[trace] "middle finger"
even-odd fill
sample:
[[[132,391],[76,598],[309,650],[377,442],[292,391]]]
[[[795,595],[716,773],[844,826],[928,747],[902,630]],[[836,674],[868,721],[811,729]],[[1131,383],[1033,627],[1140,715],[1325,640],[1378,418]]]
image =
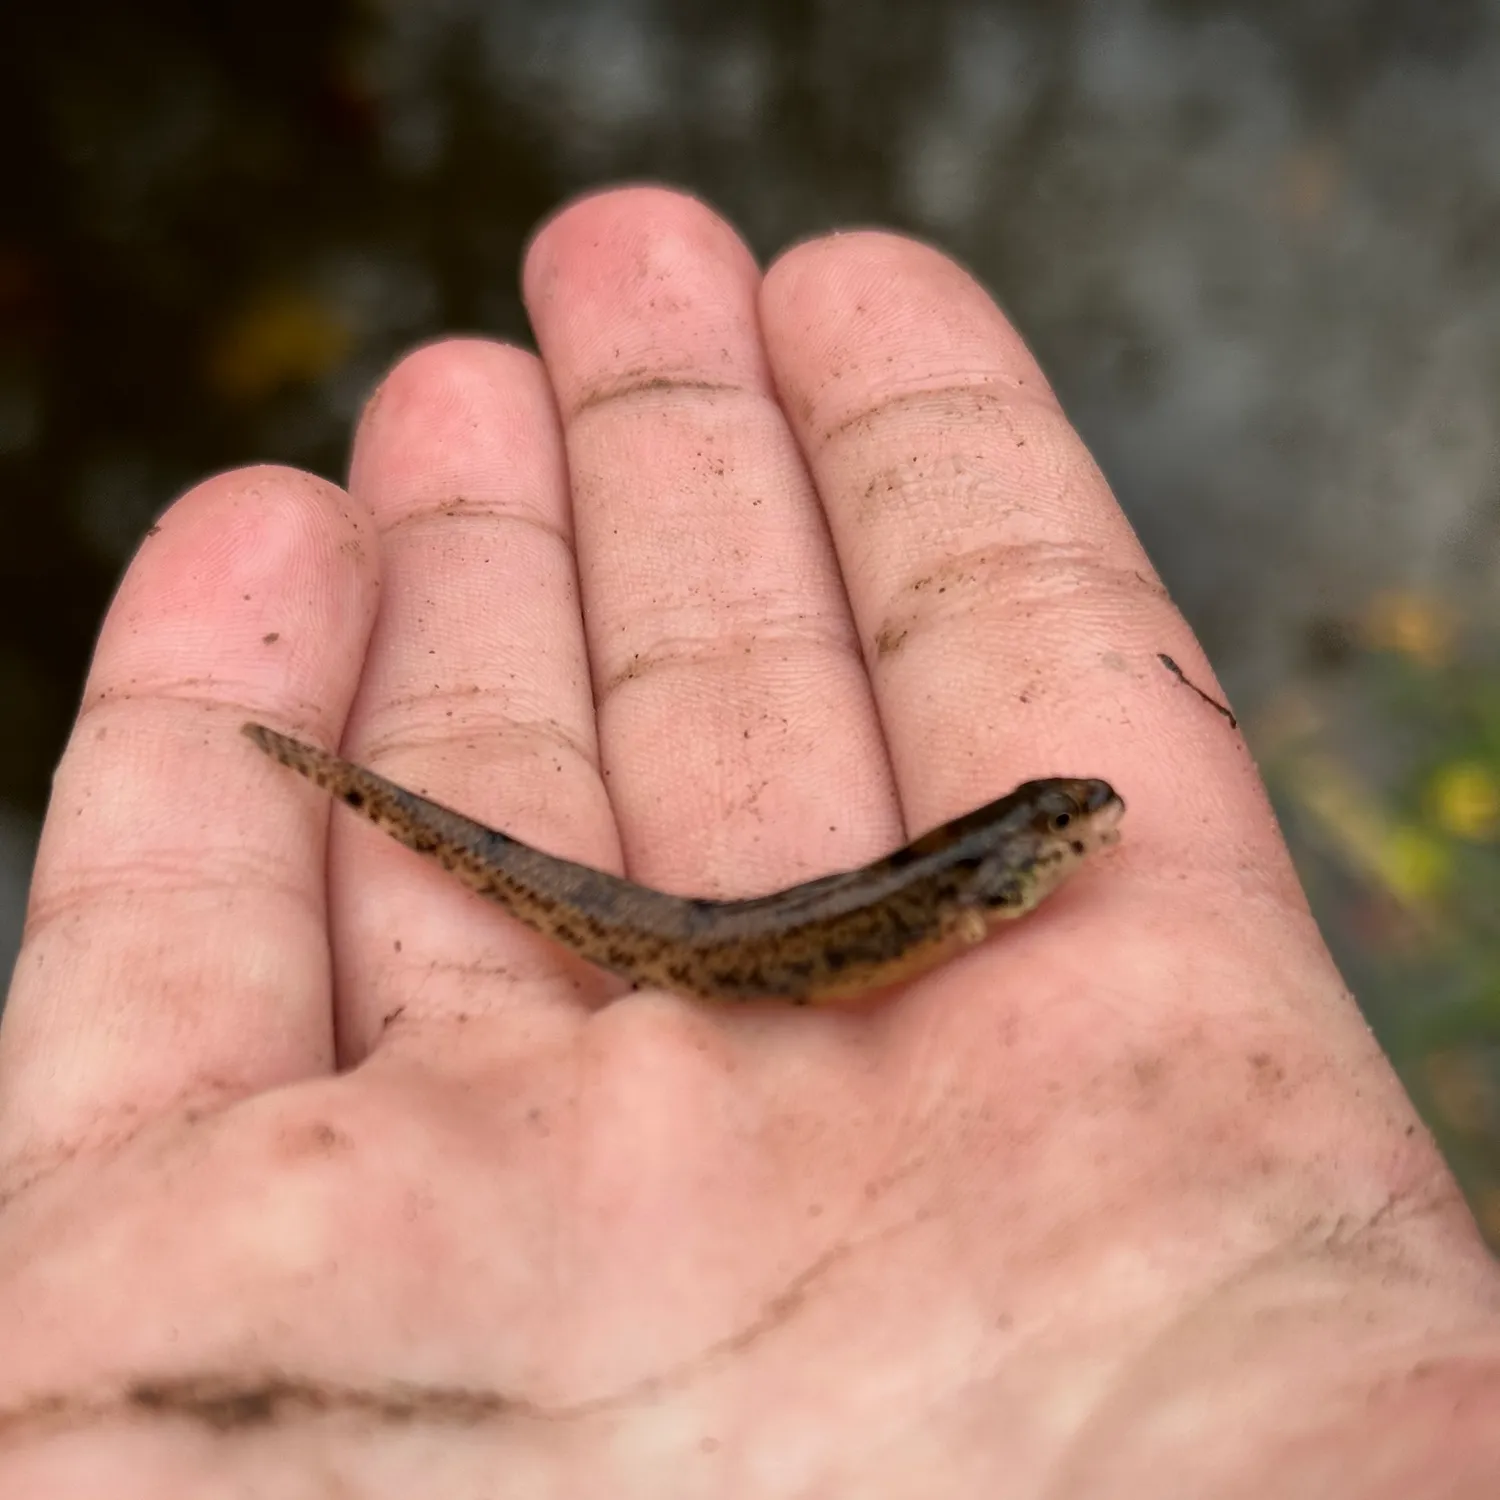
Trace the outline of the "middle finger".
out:
[[[531,316],[563,413],[573,490],[580,577],[599,717],[601,757],[632,877],[673,891],[712,896],[749,895],[859,862],[900,840],[900,824],[882,739],[822,511],[770,379],[757,324],[758,268],[728,226],[694,200],[653,189],[605,194],[572,207],[542,232],[528,260],[525,284]]]

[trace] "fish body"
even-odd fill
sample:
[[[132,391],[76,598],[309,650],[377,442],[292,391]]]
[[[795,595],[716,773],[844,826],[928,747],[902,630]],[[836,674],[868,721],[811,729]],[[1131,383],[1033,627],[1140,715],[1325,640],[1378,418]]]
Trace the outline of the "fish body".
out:
[[[520,921],[596,965],[633,982],[709,1001],[781,999],[804,1005],[845,999],[921,973],[986,937],[994,925],[1032,910],[1094,850],[1115,840],[1124,803],[1107,782],[1094,778],[1052,778],[1026,782],[1005,796],[942,825],[872,863],[753,898],[723,901],[668,894],[535,848],[408,790],[352,762],[252,722],[243,731],[261,750],[327,791],[409,848],[434,860]]]

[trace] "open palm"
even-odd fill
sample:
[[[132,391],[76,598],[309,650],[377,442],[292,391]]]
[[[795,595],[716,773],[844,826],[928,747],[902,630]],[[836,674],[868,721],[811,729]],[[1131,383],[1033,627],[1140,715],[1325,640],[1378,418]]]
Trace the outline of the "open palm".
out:
[[[300,473],[258,468],[210,479],[175,504],[139,552],[106,623],[76,731],[59,772],[0,1050],[0,1494],[30,1496],[993,1497],[1489,1494],[1500,1444],[1480,1393],[1500,1390],[1500,1288],[1454,1187],[1320,946],[1244,745],[1226,718],[1161,665],[1165,652],[1211,693],[1208,668],[1016,334],[965,273],[923,246],[873,233],[803,245],[763,277],[727,227],[691,199],[640,189],[585,200],[549,223],[528,254],[524,284],[543,359],[479,340],[420,349],[393,371],[359,424],[348,494]],[[1106,776],[1126,797],[1123,838],[1031,918],[905,989],[836,1011],[715,1007],[621,987],[537,938],[259,756],[236,731],[248,716],[312,737],[531,843],[666,889],[721,897],[761,892],[865,860],[1033,775]]]

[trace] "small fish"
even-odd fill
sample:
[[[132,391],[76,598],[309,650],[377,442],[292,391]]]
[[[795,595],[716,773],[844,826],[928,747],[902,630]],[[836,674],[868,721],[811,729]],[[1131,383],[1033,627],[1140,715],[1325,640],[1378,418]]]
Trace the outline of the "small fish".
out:
[[[253,722],[242,730],[261,750],[329,792],[409,848],[436,861],[517,919],[596,965],[641,986],[656,986],[690,997],[719,1001],[780,998],[801,1005],[843,1000],[921,973],[985,937],[995,923],[1024,915],[1056,888],[1091,851],[1115,841],[1124,803],[1106,781],[1084,778],[1054,778],[1025,782],[1010,794],[942,825],[871,864],[754,898],[720,901],[667,894],[533,848],[401,787],[354,763]]]

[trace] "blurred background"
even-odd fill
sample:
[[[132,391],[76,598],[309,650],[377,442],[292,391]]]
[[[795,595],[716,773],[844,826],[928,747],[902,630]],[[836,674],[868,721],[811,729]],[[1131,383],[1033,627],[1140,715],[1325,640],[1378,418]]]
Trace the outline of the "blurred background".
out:
[[[518,252],[538,219],[581,190],[622,178],[659,178],[694,189],[733,219],[761,255],[833,226],[883,223],[930,238],[978,271],[1029,339],[1217,666],[1263,768],[1334,954],[1500,1244],[1500,0],[1256,0],[740,0],[255,0],[57,0],[0,14],[0,891],[0,968],[9,973],[38,824],[102,611],[141,534],[172,497],[205,472],[265,459],[342,477],[351,418],[399,351],[446,330],[528,339],[516,288]]]

